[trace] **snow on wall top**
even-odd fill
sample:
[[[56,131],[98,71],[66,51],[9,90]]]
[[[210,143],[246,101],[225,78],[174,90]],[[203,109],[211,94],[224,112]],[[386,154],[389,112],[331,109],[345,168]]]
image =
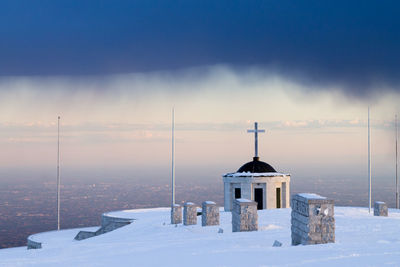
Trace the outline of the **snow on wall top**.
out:
[[[239,202],[244,203],[249,203],[253,201],[250,200],[242,198],[238,198],[240,199],[235,199]]]
[[[154,211],[165,212],[170,212],[171,207],[163,207],[161,208],[156,208],[148,209],[150,208],[127,210],[114,211],[103,213],[103,215],[101,216],[113,217],[131,219],[137,219],[138,215],[139,214],[154,213]]]
[[[327,198],[314,193],[299,193],[301,194],[297,194],[304,198],[309,199],[325,199]]]
[[[285,174],[276,172],[258,173],[244,172],[238,172],[234,173],[227,173],[222,176],[227,177],[267,177],[284,176],[289,176],[289,174]]]

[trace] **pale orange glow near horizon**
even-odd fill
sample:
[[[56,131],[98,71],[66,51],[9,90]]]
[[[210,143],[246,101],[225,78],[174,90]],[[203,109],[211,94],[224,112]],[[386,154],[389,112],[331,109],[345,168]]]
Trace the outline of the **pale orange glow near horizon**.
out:
[[[2,147],[0,154],[1,167],[42,166],[52,166],[55,161],[56,145],[56,117],[61,115],[61,148],[63,165],[68,167],[85,166],[89,168],[99,166],[114,168],[120,166],[129,166],[133,168],[156,165],[166,169],[170,163],[171,109],[174,105],[176,111],[177,163],[183,166],[221,166],[221,171],[235,171],[239,165],[253,156],[253,137],[245,132],[247,128],[252,128],[255,120],[268,132],[260,136],[260,156],[282,172],[295,172],[299,170],[321,173],[326,169],[361,173],[366,162],[366,111],[369,103],[372,110],[372,125],[373,163],[385,172],[392,172],[394,130],[393,125],[394,114],[398,111],[399,96],[391,93],[364,100],[347,97],[337,88],[310,88],[275,75],[265,76],[250,72],[242,75],[221,67],[215,67],[204,77],[191,79],[172,74],[156,73],[133,75],[119,75],[97,80],[95,76],[84,79],[62,78],[16,78],[0,83],[0,143]]]

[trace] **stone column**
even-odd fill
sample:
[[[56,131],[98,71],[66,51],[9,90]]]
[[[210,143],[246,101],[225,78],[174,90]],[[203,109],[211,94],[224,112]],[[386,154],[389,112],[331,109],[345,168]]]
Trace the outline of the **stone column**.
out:
[[[315,194],[302,193],[304,194],[298,194],[292,197],[291,229],[292,245],[296,245],[300,244],[307,245],[311,244],[334,243],[335,241],[335,230],[334,207],[334,201]]]
[[[282,182],[282,208],[290,208],[290,175],[286,175],[288,176],[285,176],[285,180],[286,181]]]
[[[272,182],[270,181],[266,183],[266,191],[267,189],[266,195],[267,193],[266,202],[266,209],[275,209],[276,207],[276,189],[275,182]]]
[[[253,231],[258,231],[258,224],[257,203],[246,199],[237,199],[233,201],[232,218],[232,232]]]
[[[226,211],[230,211],[231,209],[231,204],[232,192],[232,188],[231,184],[225,176],[224,178],[224,210]]]
[[[289,182],[283,182],[282,185],[282,208],[289,208],[290,206],[290,202],[289,193],[290,195],[289,188]]]
[[[388,216],[388,208],[386,203],[384,202],[377,201],[375,202],[374,203],[374,216]]]
[[[282,182],[281,189],[281,208],[286,208],[287,203],[286,200],[286,182]]]
[[[182,207],[178,204],[174,204],[171,208],[171,224],[178,224],[182,223]]]
[[[241,188],[241,198],[246,199],[252,199],[252,183],[250,182],[243,182],[240,184]]]
[[[184,219],[184,225],[196,225],[197,223],[197,208],[195,204],[191,202],[186,202],[184,205],[184,213],[183,211]]]
[[[202,203],[202,226],[206,226],[219,225],[219,219],[220,217],[219,212],[219,208],[216,204],[215,202],[210,201],[206,201]]]

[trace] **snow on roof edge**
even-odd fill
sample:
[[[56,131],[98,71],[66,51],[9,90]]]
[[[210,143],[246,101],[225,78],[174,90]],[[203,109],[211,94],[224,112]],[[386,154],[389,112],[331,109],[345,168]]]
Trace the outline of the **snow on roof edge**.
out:
[[[226,173],[222,176],[227,177],[267,177],[284,176],[290,176],[290,174],[286,174],[277,172],[256,173],[244,172],[237,172],[233,173]]]

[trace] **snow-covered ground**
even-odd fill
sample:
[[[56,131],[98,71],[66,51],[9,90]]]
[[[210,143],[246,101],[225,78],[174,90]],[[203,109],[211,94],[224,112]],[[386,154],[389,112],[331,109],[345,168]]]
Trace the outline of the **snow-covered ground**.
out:
[[[123,266],[281,266],[382,266],[387,265],[400,266],[400,212],[396,210],[389,210],[389,217],[375,217],[365,208],[335,207],[336,229],[336,243],[320,245],[300,246],[291,246],[290,227],[290,209],[263,210],[259,212],[259,232],[231,233],[231,213],[221,212],[221,226],[201,227],[201,216],[196,226],[170,225],[170,208],[132,210],[112,213],[113,216],[137,219],[131,224],[100,236],[80,241],[72,240],[80,229],[51,232],[36,235],[35,240],[43,242],[43,249],[29,250],[25,247],[0,250],[0,266],[24,266],[29,265],[52,266],[115,266],[119,264]],[[283,247],[271,247],[275,240],[282,242]],[[224,233],[218,233],[219,228],[223,229]]]

